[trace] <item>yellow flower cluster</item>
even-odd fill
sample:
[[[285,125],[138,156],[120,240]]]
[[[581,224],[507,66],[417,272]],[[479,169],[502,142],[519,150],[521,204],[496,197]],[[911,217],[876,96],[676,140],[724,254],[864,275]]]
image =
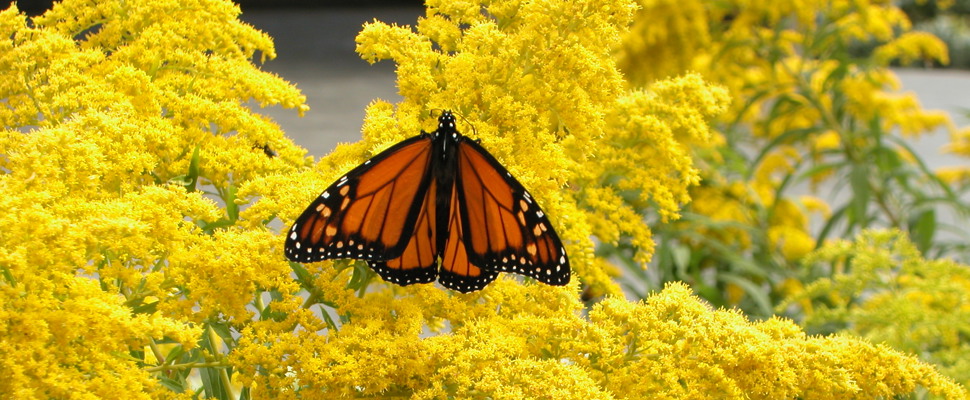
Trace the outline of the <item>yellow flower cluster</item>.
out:
[[[266,230],[212,229],[232,225],[239,212],[221,208],[205,190],[215,190],[220,201],[236,206],[235,185],[253,178],[303,167],[305,150],[293,146],[275,124],[245,107],[246,100],[306,110],[302,94],[281,79],[252,66],[253,55],[274,56],[270,38],[237,20],[238,7],[224,1],[67,1],[59,2],[45,14],[28,20],[14,5],[0,13],[0,194],[0,332],[1,364],[9,373],[0,386],[2,398],[177,398],[151,374],[189,359],[215,356],[197,348],[204,321],[251,320],[254,312],[246,308],[257,288],[294,293],[297,286],[288,279],[290,270],[278,254],[278,236]],[[268,146],[277,156],[269,158],[262,148]],[[167,365],[144,364],[150,360]]]
[[[808,329],[817,330],[824,327],[839,327],[839,331],[863,337],[874,342],[886,344],[940,366],[941,372],[964,385],[970,384],[970,342],[966,339],[970,328],[970,267],[945,259],[930,260],[923,257],[906,235],[896,230],[862,232],[853,241],[839,240],[828,244],[807,258],[806,265],[826,271],[828,278],[819,279],[793,295],[779,306],[779,311],[795,304],[809,305],[804,323]]]
[[[635,210],[650,202],[660,218],[675,218],[689,185],[698,183],[688,148],[710,141],[706,120],[725,108],[726,94],[691,75],[663,81],[646,90],[627,90],[609,57],[632,13],[633,4],[602,1],[497,1],[481,4],[434,2],[417,30],[372,23],[360,35],[361,54],[398,60],[403,102],[396,106],[376,101],[369,109],[363,142],[344,146],[309,170],[304,151],[292,145],[273,123],[242,106],[247,99],[304,110],[302,95],[286,82],[251,65],[256,54],[274,55],[268,37],[237,21],[238,8],[225,0],[64,1],[31,21],[12,7],[0,13],[0,74],[11,79],[0,80],[0,150],[0,344],[7,378],[0,382],[0,398],[190,398],[203,390],[230,398],[322,398],[369,396],[429,398],[741,398],[894,396],[922,388],[940,396],[965,397],[966,391],[913,358],[848,337],[809,338],[790,322],[775,319],[753,324],[734,311],[715,311],[678,283],[638,304],[611,296],[585,313],[576,286],[556,289],[503,276],[480,292],[460,294],[429,286],[367,286],[373,274],[363,262],[339,261],[302,265],[283,261],[280,236],[265,226],[279,214],[285,220],[302,210],[309,195],[368,156],[426,127],[428,108],[452,108],[468,119],[468,135],[478,138],[529,187],[557,222],[581,281],[604,292],[613,290],[588,236],[637,244],[644,260],[650,253],[649,231]]]
[[[307,313],[289,316],[285,325],[300,324],[304,329],[274,334],[258,324],[243,334],[236,362],[256,398],[409,397],[419,399],[458,398],[520,399],[525,398],[588,399],[634,398],[737,399],[892,397],[922,389],[950,398],[965,398],[967,392],[920,361],[890,349],[846,336],[808,337],[794,323],[777,318],[753,324],[736,311],[713,310],[681,284],[675,284],[637,304],[613,297],[596,304],[585,318],[581,316],[582,305],[576,297],[537,285],[523,286],[510,279],[499,279],[483,293],[453,296],[429,286],[404,291],[391,302],[385,293],[370,293],[344,307],[354,316],[335,329],[309,322]],[[441,318],[450,323],[431,334],[424,327]]]

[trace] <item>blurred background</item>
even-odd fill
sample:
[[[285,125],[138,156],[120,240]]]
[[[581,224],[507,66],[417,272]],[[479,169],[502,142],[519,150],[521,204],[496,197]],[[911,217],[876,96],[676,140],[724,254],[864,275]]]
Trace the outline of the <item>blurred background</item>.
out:
[[[277,121],[288,135],[315,157],[327,155],[338,142],[358,141],[366,104],[376,99],[398,102],[393,63],[385,62],[370,65],[356,55],[354,38],[364,22],[376,20],[410,26],[424,13],[423,2],[418,0],[329,0],[325,1],[297,0],[263,1],[245,0],[237,2],[242,10],[241,19],[270,35],[274,40],[278,57],[261,66],[296,84],[306,96],[310,109],[302,119],[294,111],[275,108],[259,110]],[[951,114],[958,126],[970,123],[967,116],[970,106],[970,24],[966,23],[970,5],[968,1],[959,1],[944,14],[939,13],[934,1],[903,1],[902,7],[914,22],[915,27],[935,34],[946,42],[950,50],[951,64],[945,67],[930,65],[931,69],[900,68],[895,70],[902,82],[903,90],[916,92],[925,108],[942,110]],[[941,152],[941,147],[950,140],[944,132],[915,139],[913,144],[931,168],[966,162],[962,159]],[[32,15],[40,13],[49,8],[53,1],[16,1],[19,8]]]

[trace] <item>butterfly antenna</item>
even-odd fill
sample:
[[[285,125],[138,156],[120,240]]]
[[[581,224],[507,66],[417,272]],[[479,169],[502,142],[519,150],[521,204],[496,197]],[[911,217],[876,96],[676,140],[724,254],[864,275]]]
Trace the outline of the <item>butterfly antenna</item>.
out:
[[[471,126],[472,132],[473,132],[475,137],[478,137],[477,132],[473,124],[461,114],[456,112],[451,112],[461,118],[470,128]]]

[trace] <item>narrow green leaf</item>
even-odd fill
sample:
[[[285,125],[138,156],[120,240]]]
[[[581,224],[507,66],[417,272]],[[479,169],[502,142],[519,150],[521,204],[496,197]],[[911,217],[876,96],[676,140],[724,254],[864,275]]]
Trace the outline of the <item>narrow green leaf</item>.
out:
[[[5,281],[11,286],[16,286],[17,281],[16,280],[12,275],[8,268],[5,266],[0,265],[0,275],[2,275]]]
[[[338,327],[325,307],[322,304],[320,307],[321,315],[330,330],[337,331]]]
[[[198,181],[199,174],[200,154],[199,156],[200,147],[196,146],[193,152],[190,162],[189,169],[188,173],[185,178],[186,178],[185,186],[188,191],[191,192],[196,190],[196,185]]]
[[[686,276],[691,263],[691,249],[685,245],[672,246],[671,253],[671,257],[676,270],[677,276]]]
[[[912,240],[917,246],[921,253],[927,253],[930,248],[933,244],[933,240],[937,227],[937,223],[936,212],[934,208],[930,208],[914,216],[914,221],[910,221],[910,228],[909,233]]]
[[[171,378],[164,375],[164,373],[158,376],[157,378],[162,385],[163,386],[176,393],[184,393],[186,388],[185,386],[186,382],[183,380]]]
[[[795,141],[803,140],[806,137],[811,134],[821,132],[823,128],[817,127],[812,127],[808,128],[798,129],[787,131],[775,137],[761,149],[750,165],[758,166],[764,158],[778,147],[785,144]],[[750,179],[757,168],[751,168],[746,179]]]
[[[817,164],[803,171],[798,177],[797,182],[803,182],[816,176],[830,173],[833,171],[837,171],[843,168],[847,163],[843,161],[836,162]]]
[[[362,261],[353,261],[350,263],[352,267],[352,276],[346,287],[352,289],[359,291],[364,289],[375,274],[367,265],[367,263]]]
[[[289,266],[296,276],[296,281],[303,287],[309,286],[312,282],[312,277],[309,272],[302,264],[290,261]]]
[[[222,400],[230,400],[229,391],[223,384],[223,382],[220,376],[220,369],[211,367],[199,368],[202,385],[207,398],[214,398]]]
[[[755,283],[743,277],[729,273],[721,274],[721,278],[725,281],[736,285],[742,288],[745,292],[755,303],[763,316],[770,316],[773,312],[773,308],[770,300],[767,294],[767,291]]]
[[[816,238],[816,250],[821,246],[832,231],[843,218],[846,215],[849,205],[841,207],[834,211],[821,230]]]
[[[231,330],[228,324],[224,323],[210,323],[209,326],[223,341],[231,350],[235,344],[235,340],[232,335]],[[217,355],[216,351],[220,350],[213,347],[209,350],[214,352],[212,353]]]
[[[863,227],[867,225],[868,221],[868,207],[871,194],[869,186],[869,177],[867,169],[861,166],[854,166],[850,173],[850,185],[852,189],[852,197],[850,200],[850,205],[847,216],[850,227]]]
[[[226,191],[226,196],[224,200],[226,204],[226,210],[229,221],[233,224],[238,221],[239,213],[239,205],[235,203],[236,199],[237,188],[231,183],[230,183]]]
[[[184,347],[180,345],[178,346],[174,346],[169,352],[169,353],[165,355],[166,359],[166,363],[172,364],[176,362],[185,352]]]

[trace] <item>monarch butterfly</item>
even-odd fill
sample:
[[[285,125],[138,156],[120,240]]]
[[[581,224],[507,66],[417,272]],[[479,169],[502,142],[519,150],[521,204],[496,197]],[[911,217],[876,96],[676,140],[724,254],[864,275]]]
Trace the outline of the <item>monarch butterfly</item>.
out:
[[[545,215],[528,192],[497,160],[475,141],[457,133],[454,115],[448,110],[439,116],[437,129],[402,141],[373,157],[349,172],[323,191],[295,221],[286,237],[285,256],[292,261],[307,262],[343,258],[366,260],[374,271],[385,280],[404,286],[438,280],[443,286],[464,293],[479,290],[496,278],[498,272],[520,273],[550,285],[565,285],[570,280],[570,268],[564,247]]]

